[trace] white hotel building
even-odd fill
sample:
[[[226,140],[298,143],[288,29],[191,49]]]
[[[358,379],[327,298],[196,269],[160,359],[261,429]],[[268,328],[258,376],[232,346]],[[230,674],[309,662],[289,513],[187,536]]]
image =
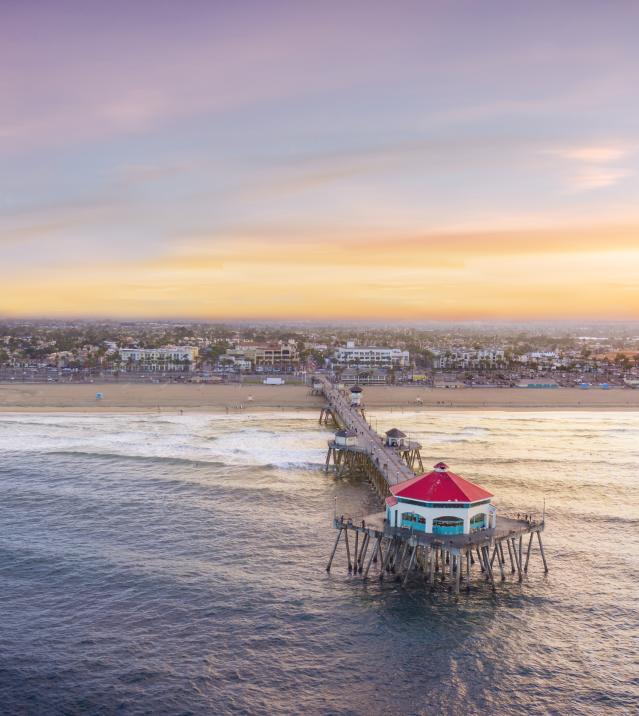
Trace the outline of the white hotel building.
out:
[[[199,351],[197,347],[189,346],[165,346],[167,347],[149,349],[141,348],[125,348],[119,350],[120,358],[122,362],[139,370],[164,372],[165,371],[190,371],[194,370]]]
[[[352,365],[378,367],[395,367],[404,368],[410,366],[410,357],[409,352],[394,348],[366,346],[356,346],[353,341],[348,341],[346,346],[338,347],[334,355],[335,362],[340,365]]]

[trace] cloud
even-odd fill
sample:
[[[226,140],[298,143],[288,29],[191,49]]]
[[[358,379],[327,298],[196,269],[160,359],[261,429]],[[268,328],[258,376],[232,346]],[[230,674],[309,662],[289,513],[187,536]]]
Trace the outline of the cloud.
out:
[[[598,166],[590,166],[575,174],[572,181],[572,187],[574,191],[586,191],[613,186],[617,184],[624,179],[633,175],[633,172],[628,169],[611,167],[609,168]]]
[[[592,164],[607,163],[614,162],[626,158],[633,153],[635,148],[629,145],[595,145],[575,147],[556,150],[553,153],[566,159]]]
[[[442,272],[460,272],[471,266],[478,267],[493,263],[501,264],[543,258],[550,263],[560,255],[569,257],[573,261],[604,252],[633,251],[639,246],[639,226],[572,227],[567,229],[448,232],[390,232],[371,229],[350,232],[342,228],[317,230],[282,226],[266,230],[262,227],[210,236],[196,236],[173,243],[173,249],[144,264],[162,272],[194,275],[234,270],[242,271],[244,266],[269,272],[281,269],[304,276],[319,270],[333,270],[341,266],[352,267],[352,271],[365,269],[376,272],[386,268],[393,272],[416,269],[430,276]]]
[[[41,239],[52,234],[57,233],[67,228],[67,224],[62,222],[54,223],[44,223],[13,227],[6,230],[0,225],[0,244],[20,244],[35,239]]]
[[[632,170],[624,166],[619,166],[618,163],[627,161],[638,148],[631,144],[611,143],[608,144],[575,146],[551,150],[550,154],[558,157],[568,163],[569,167],[565,180],[568,190],[572,192],[582,192],[610,187],[615,185],[634,174]]]

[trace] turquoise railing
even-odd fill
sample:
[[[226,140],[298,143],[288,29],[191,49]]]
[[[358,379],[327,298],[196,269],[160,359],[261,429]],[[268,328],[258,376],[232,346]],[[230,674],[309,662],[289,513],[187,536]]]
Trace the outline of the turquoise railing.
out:
[[[433,534],[452,535],[463,534],[463,523],[459,525],[444,526],[440,525],[433,525]]]
[[[425,532],[425,527],[426,527],[425,523],[419,523],[411,521],[406,520],[402,520],[401,524],[402,528],[411,529],[418,531]]]

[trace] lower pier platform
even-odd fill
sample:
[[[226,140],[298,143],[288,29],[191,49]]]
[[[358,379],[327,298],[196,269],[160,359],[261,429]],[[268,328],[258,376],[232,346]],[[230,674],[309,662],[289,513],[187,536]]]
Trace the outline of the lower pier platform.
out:
[[[385,519],[385,513],[375,513],[356,523],[342,516],[333,521],[338,533],[326,570],[331,569],[340,541],[344,543],[349,573],[362,575],[363,580],[368,579],[372,568],[380,580],[391,578],[405,586],[411,581],[432,587],[445,582],[453,593],[458,594],[463,586],[470,591],[473,581],[479,579],[489,583],[494,592],[498,582],[505,582],[508,574],[522,583],[528,571],[533,549],[540,554],[544,572],[548,572],[541,534],[544,528],[544,521],[533,518],[498,517],[495,528],[479,530],[470,534],[444,535],[426,533],[389,525]]]

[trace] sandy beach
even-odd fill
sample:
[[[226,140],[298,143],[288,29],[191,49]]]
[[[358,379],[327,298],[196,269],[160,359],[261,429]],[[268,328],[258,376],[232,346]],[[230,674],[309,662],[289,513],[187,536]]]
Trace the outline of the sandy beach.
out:
[[[0,384],[0,412],[34,411],[61,412],[127,412],[188,411],[235,412],[239,410],[278,410],[313,409],[322,405],[323,399],[311,395],[308,386],[290,385],[279,386],[243,385],[112,384]],[[639,410],[639,390],[621,389],[604,390],[556,389],[434,389],[420,387],[372,386],[364,389],[364,402],[369,409],[524,410]],[[96,400],[96,392],[103,392],[103,399]]]

